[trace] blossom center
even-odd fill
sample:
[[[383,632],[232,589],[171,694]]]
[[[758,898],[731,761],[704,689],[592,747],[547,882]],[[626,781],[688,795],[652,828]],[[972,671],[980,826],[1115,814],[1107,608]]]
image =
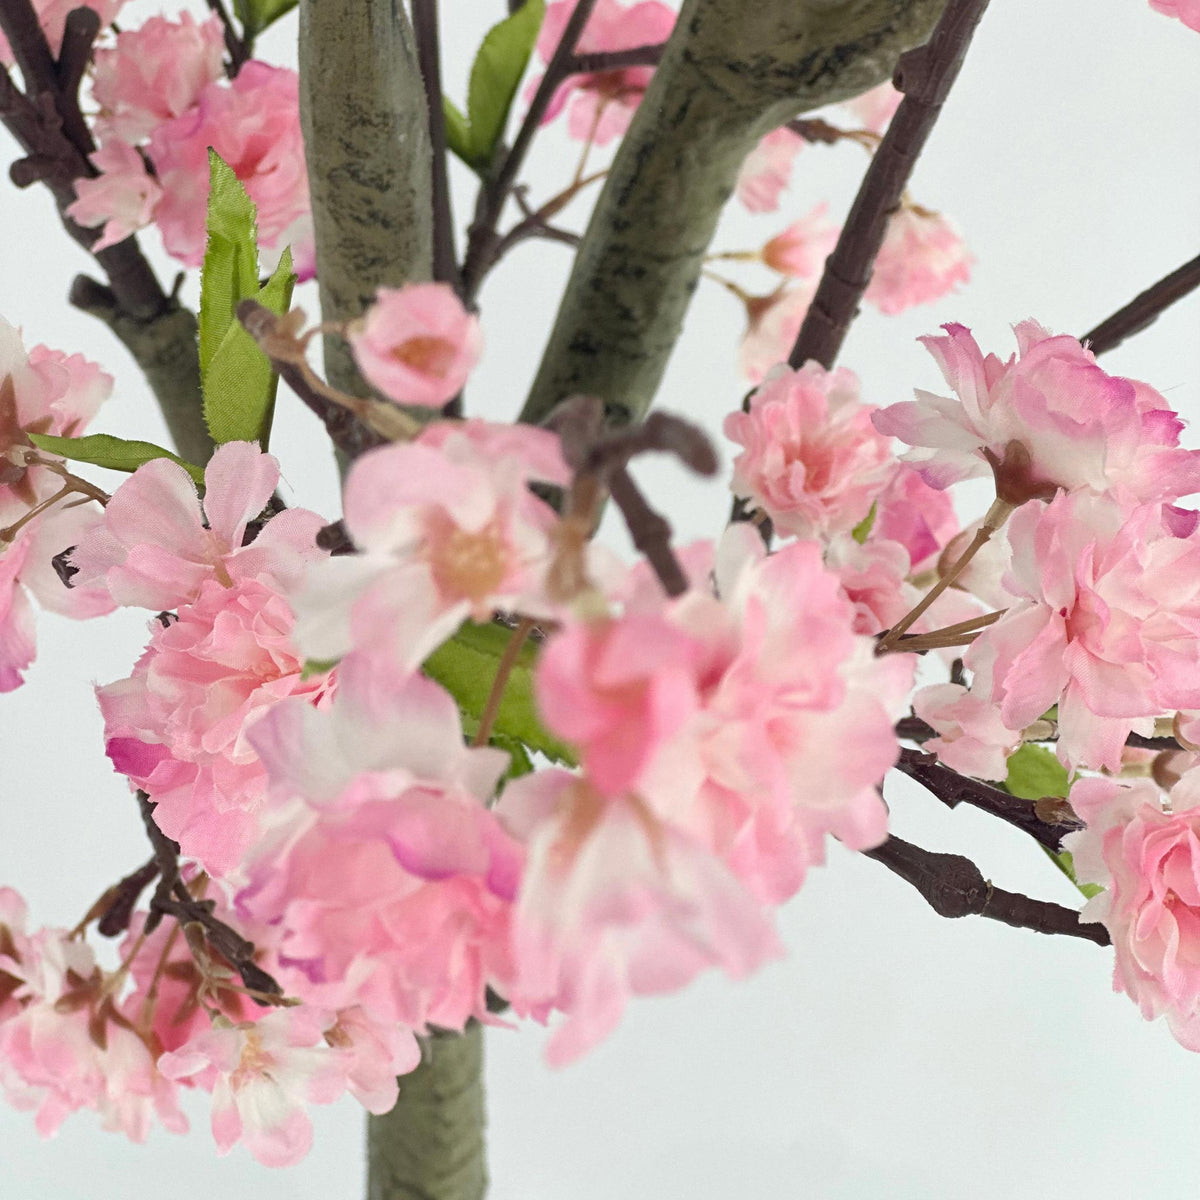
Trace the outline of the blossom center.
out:
[[[390,354],[398,362],[420,373],[440,377],[446,375],[454,364],[457,352],[455,344],[441,337],[421,335],[410,338],[392,347]]]
[[[443,593],[480,603],[499,589],[508,571],[508,547],[494,522],[477,531],[469,531],[456,526],[429,539],[429,562],[436,584]]]

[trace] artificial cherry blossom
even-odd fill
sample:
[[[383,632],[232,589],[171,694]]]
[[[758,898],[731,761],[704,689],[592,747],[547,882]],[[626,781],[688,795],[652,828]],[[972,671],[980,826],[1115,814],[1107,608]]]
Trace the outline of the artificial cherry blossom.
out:
[[[862,298],[887,315],[895,315],[911,307],[937,300],[969,281],[972,258],[955,226],[944,215],[906,203],[889,220],[885,238],[873,266],[871,280]]]
[[[156,207],[163,194],[160,184],[147,172],[145,159],[133,146],[117,137],[111,137],[91,157],[92,164],[102,173],[96,178],[83,177],[75,181],[76,200],[66,209],[66,215],[85,228],[103,225],[101,236],[92,246],[93,253],[118,243],[152,222]]]
[[[1191,29],[1200,31],[1200,0],[1150,0],[1150,4],[1153,9],[1168,16],[1177,18]]]
[[[804,144],[803,139],[785,125],[765,135],[743,162],[736,184],[736,196],[750,212],[761,213],[778,209],[782,193],[789,183],[794,159]]]

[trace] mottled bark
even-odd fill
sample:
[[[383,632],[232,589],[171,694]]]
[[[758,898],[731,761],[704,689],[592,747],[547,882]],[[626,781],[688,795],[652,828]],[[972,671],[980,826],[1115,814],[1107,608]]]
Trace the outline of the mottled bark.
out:
[[[367,1200],[481,1200],[487,1189],[484,1140],[483,1051],[483,1028],[472,1021],[463,1035],[437,1035],[424,1043],[425,1059],[417,1070],[400,1078],[400,1099],[389,1114],[368,1118],[368,1175]]]
[[[412,28],[400,0],[300,0],[300,43],[301,113],[312,199],[322,314],[327,322],[356,318],[371,301],[378,286],[430,279],[432,266],[431,156],[425,95],[416,58]],[[371,392],[358,375],[345,343],[338,337],[325,338],[326,371],[330,382],[343,391],[365,396]]]
[[[719,217],[745,157],[762,135],[801,113],[860,92],[890,77],[901,52],[927,39],[945,0],[785,0],[748,4],[741,0],[687,0],[649,89],[620,148],[582,244],[543,360],[522,417],[538,423],[567,395],[583,392],[604,398],[612,422],[634,421],[648,410],[678,335]]]

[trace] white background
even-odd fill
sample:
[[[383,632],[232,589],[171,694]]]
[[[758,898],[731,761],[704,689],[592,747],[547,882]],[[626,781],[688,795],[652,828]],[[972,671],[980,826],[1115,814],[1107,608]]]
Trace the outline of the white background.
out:
[[[678,996],[633,1003],[618,1033],[577,1066],[552,1072],[539,1060],[543,1034],[536,1028],[488,1033],[491,1164],[494,1200],[722,1200],[734,1196],[888,1200],[1026,1200],[1070,1194],[1105,1200],[1196,1194],[1200,1167],[1200,1062],[1111,991],[1110,951],[971,919],[945,922],[884,868],[837,848],[779,917],[790,957],[738,985],[712,975]],[[1009,324],[1032,315],[1055,330],[1081,332],[1200,249],[1200,35],[1151,12],[1144,0],[996,0],[912,184],[917,200],[953,214],[979,259],[971,285],[957,296],[888,320],[868,311],[856,325],[841,360],[862,375],[866,399],[885,405],[942,382],[915,337],[952,318],[972,326],[984,347],[1010,353]],[[145,857],[133,801],[106,761],[89,684],[126,675],[146,635],[141,615],[125,612],[86,626],[42,616],[39,658],[24,689],[0,699],[0,879],[28,896],[36,923],[73,924],[97,893]],[[142,1148],[100,1131],[91,1113],[71,1118],[55,1141],[39,1142],[30,1117],[0,1107],[0,1195],[5,1200],[101,1200],[218,1194],[226,1200],[331,1200],[361,1195],[363,1114],[352,1101],[315,1111],[316,1148],[299,1168],[268,1172],[240,1148],[218,1160],[208,1136],[204,1098],[192,1097],[193,1134],[183,1139],[157,1131]],[[45,193],[0,188],[0,311],[34,342],[87,353],[117,375],[116,395],[92,428],[127,436],[166,438],[138,372],[106,329],[64,306],[69,279],[89,261],[58,229]],[[568,249],[533,243],[519,250],[483,293],[487,354],[469,392],[471,411],[503,419],[518,411],[567,270]],[[924,794],[888,783],[896,831],[930,847],[970,852],[998,885],[1073,904],[1076,896],[1032,842],[970,811],[946,812]],[[661,394],[661,403],[716,426],[745,391],[734,367],[742,314],[727,293],[702,287]],[[1193,296],[1106,360],[1107,369],[1152,381],[1193,422],[1200,413],[1200,297]],[[864,157],[850,145],[806,148],[778,220],[729,211],[718,246],[753,247],[823,197],[844,213]],[[273,448],[299,501],[336,516],[334,476],[312,420],[291,396],[281,396]],[[640,475],[686,538],[718,533],[729,503],[719,484],[698,485],[667,466]],[[501,0],[445,0],[447,89],[461,101],[473,46],[505,8]],[[569,178],[577,150],[554,130],[537,149],[528,174],[535,198],[548,196]],[[261,48],[272,62],[294,61],[294,14]],[[470,178],[454,176],[459,217],[470,212]],[[127,28],[158,7],[138,2],[121,14]],[[153,232],[143,238],[169,279]],[[0,134],[5,164],[16,149]]]

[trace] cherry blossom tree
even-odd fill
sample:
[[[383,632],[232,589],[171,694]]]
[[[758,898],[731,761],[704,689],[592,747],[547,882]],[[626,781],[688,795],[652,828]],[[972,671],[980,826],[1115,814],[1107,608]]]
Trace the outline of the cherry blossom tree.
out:
[[[0,320],[0,691],[13,694],[38,675],[38,609],[89,622],[131,608],[146,621],[144,651],[95,687],[105,757],[128,787],[123,817],[145,833],[142,863],[94,861],[96,901],[70,925],[46,924],[14,888],[0,885],[0,1091],[48,1137],[80,1109],[132,1140],[187,1130],[184,1097],[208,1094],[214,1143],[276,1168],[296,1165],[313,1145],[312,1108],[350,1095],[368,1111],[368,1196],[474,1200],[487,1190],[481,1041],[524,1023],[548,1024],[547,1064],[566,1067],[612,1037],[639,998],[676,992],[714,970],[740,981],[784,955],[777,916],[842,849],[881,865],[944,918],[978,917],[1111,952],[1114,985],[1191,1052],[1200,1048],[1197,790],[1200,786],[1200,455],[1161,381],[1125,377],[1103,357],[1200,285],[1200,260],[1191,258],[1089,329],[1055,330],[1016,312],[1011,347],[953,321],[921,338],[932,367],[912,400],[867,396],[842,346],[863,304],[890,318],[970,291],[970,230],[915,197],[917,161],[986,27],[987,0],[863,0],[745,5],[722,0],[509,0],[477,50],[465,93],[442,78],[447,14],[432,0],[248,0],[128,22],[120,4],[0,0],[0,117],[13,141],[12,182],[41,192],[94,266],[70,285],[70,304],[109,326],[150,385],[173,447],[104,432],[114,375],[67,346],[30,344],[14,311]],[[496,406],[474,392],[497,268],[538,242],[559,244],[573,264],[527,395]],[[1075,907],[1001,886],[971,860],[898,837],[891,812],[902,776],[950,810],[964,804],[1019,832],[1029,854],[1077,888]],[[750,390],[729,398],[722,430],[702,428],[662,382],[697,286],[732,295],[746,326],[728,340]],[[294,503],[277,437],[302,406],[338,465],[341,507],[318,513]],[[641,471],[652,454],[730,494],[729,522],[687,545]],[[867,164],[840,223],[830,201],[783,213],[791,178],[837,148]],[[563,135],[577,155],[557,193],[535,200],[528,161],[545,128]],[[726,248],[716,230],[728,202],[776,222],[758,248]],[[1194,5],[1152,0],[1143,20],[1200,29]],[[258,40],[296,35],[299,70],[258,57]],[[472,216],[455,220],[450,170],[473,179]],[[157,239],[181,275],[166,288],[141,241]],[[302,311],[292,289],[311,279],[321,314]],[[622,555],[604,533],[617,522],[636,552]]]

